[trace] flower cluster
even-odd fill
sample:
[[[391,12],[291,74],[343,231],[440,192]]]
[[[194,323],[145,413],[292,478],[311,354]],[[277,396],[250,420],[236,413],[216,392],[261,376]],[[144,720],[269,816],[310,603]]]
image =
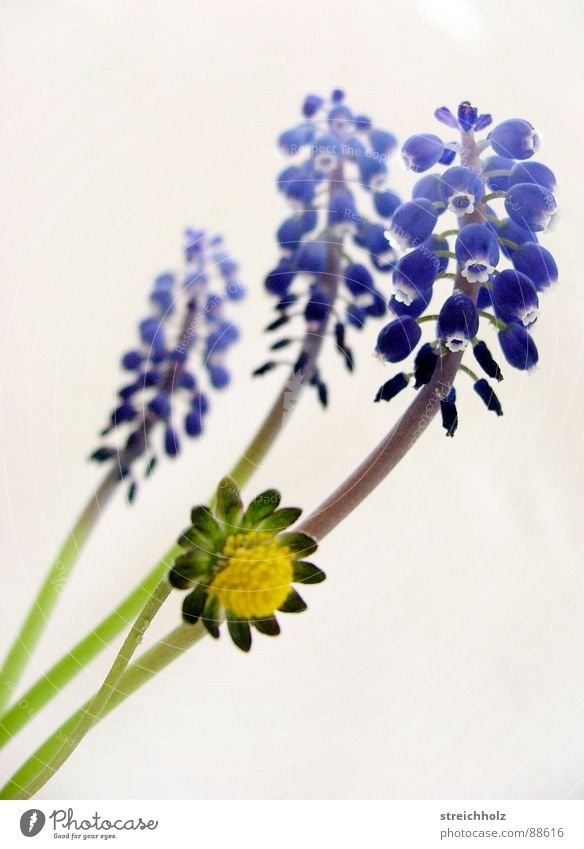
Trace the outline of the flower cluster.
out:
[[[277,319],[267,327],[275,331],[297,316],[305,318],[307,334],[296,362],[296,371],[306,363],[310,354],[307,343],[311,336],[323,336],[333,316],[335,343],[350,371],[353,367],[353,356],[345,341],[346,325],[361,329],[368,319],[382,317],[386,311],[385,298],[374,283],[374,272],[391,273],[397,256],[387,236],[387,225],[401,201],[387,186],[388,171],[387,160],[397,143],[393,134],[374,126],[368,116],[356,114],[346,105],[343,91],[335,90],[328,100],[315,95],[307,96],[302,107],[303,119],[298,125],[282,133],[279,138],[279,149],[298,160],[280,174],[277,182],[279,190],[289,201],[293,213],[278,227],[277,238],[281,253],[278,265],[266,276],[266,290],[276,298]],[[317,371],[312,378],[322,403],[326,404],[326,388]],[[296,341],[297,337],[280,339],[271,346],[276,352]],[[277,360],[270,360],[255,371],[262,375],[279,364]],[[349,256],[347,242],[366,255],[355,260]],[[338,301],[345,301],[344,311],[340,312]]]
[[[503,356],[512,367],[530,371],[536,364],[539,356],[530,332],[539,315],[539,294],[558,279],[557,266],[550,252],[539,243],[539,235],[545,231],[556,213],[555,176],[545,164],[530,160],[540,144],[532,124],[522,119],[509,119],[495,126],[483,140],[477,140],[475,133],[490,126],[493,120],[466,102],[460,104],[456,117],[446,106],[436,111],[436,119],[460,134],[460,141],[445,142],[435,134],[417,134],[407,139],[402,150],[405,163],[415,173],[425,172],[441,163],[446,169],[423,175],[413,186],[412,199],[399,206],[393,215],[390,231],[407,252],[397,261],[393,274],[394,293],[388,305],[395,318],[380,331],[375,352],[387,362],[400,362],[417,349],[422,337],[422,322],[435,321],[435,340],[419,347],[412,374],[401,373],[381,387],[375,400],[389,400],[413,380],[415,389],[430,381],[439,356],[449,352],[463,353],[470,342],[476,361],[488,377],[501,381],[502,374],[483,339],[477,338],[482,321],[496,328]],[[462,367],[474,380],[474,388],[487,407],[501,416],[502,408],[487,380]],[[443,424],[449,436],[456,428],[455,391],[442,401]],[[454,279],[454,292],[447,297],[438,291],[443,280]],[[433,297],[441,302],[436,314],[430,309]],[[452,224],[437,226],[450,212]]]
[[[153,431],[161,424],[163,433],[162,445],[166,454],[174,458],[180,451],[178,417],[182,414],[182,428],[189,438],[201,435],[209,406],[208,394],[200,380],[188,366],[197,352],[211,389],[222,389],[230,383],[230,374],[225,365],[226,352],[239,337],[239,330],[224,315],[225,300],[238,301],[246,293],[238,278],[238,265],[225,249],[222,237],[191,229],[186,231],[185,266],[180,272],[164,272],[155,278],[150,296],[150,314],[139,323],[139,345],[123,354],[120,365],[130,375],[129,380],[118,392],[119,401],[101,435],[126,433],[122,443],[115,446],[108,441],[92,452],[91,460],[114,463],[119,479],[129,479],[128,498],[134,500],[137,485],[133,472],[134,462],[142,456],[146,457],[145,475],[150,475],[157,461],[157,450],[152,441]]]
[[[251,626],[261,633],[271,636],[280,634],[280,627],[274,612],[300,612],[306,609],[306,604],[291,584],[295,582],[305,584],[319,583],[326,577],[320,569],[302,558],[311,555],[317,548],[316,541],[304,533],[283,532],[300,517],[301,510],[297,508],[279,508],[280,494],[274,489],[259,494],[244,511],[239,491],[233,480],[225,477],[218,486],[214,512],[206,506],[195,507],[191,514],[191,525],[177,541],[186,550],[176,560],[169,574],[169,581],[174,588],[190,590],[183,603],[183,617],[186,623],[196,624],[200,619],[210,635],[218,639],[222,622],[225,618],[231,638],[238,647],[245,651],[251,648]]]

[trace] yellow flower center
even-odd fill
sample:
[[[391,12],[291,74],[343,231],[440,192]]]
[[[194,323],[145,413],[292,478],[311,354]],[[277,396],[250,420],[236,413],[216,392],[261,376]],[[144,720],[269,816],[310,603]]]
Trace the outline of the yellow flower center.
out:
[[[241,618],[264,618],[273,614],[288,597],[293,576],[293,559],[287,546],[276,540],[267,532],[252,531],[227,537],[222,554],[227,560],[227,564],[215,577],[209,588],[209,594],[217,597],[224,609]]]

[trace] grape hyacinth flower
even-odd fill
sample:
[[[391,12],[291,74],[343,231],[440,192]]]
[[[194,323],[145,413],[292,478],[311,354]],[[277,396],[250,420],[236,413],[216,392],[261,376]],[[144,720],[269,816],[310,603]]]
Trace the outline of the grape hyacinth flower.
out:
[[[185,265],[180,272],[164,272],[155,278],[150,296],[151,313],[139,323],[139,345],[122,355],[121,366],[129,375],[129,381],[118,391],[119,402],[111,414],[109,423],[102,432],[103,438],[115,433],[119,437],[116,445],[108,440],[93,452],[91,460],[115,464],[119,480],[129,479],[128,500],[134,500],[137,485],[133,470],[137,459],[144,457],[146,477],[151,473],[157,463],[158,447],[154,440],[154,433],[161,430],[163,451],[172,458],[180,452],[181,430],[190,438],[202,435],[209,406],[210,391],[224,389],[230,383],[230,374],[226,366],[226,354],[239,337],[239,330],[225,314],[225,301],[239,301],[246,293],[238,277],[239,266],[224,248],[222,237],[210,235],[200,230],[186,230]],[[199,356],[201,371],[197,375],[193,369],[194,356]]]
[[[395,210],[389,229],[406,252],[396,261],[393,273],[394,293],[388,304],[394,318],[378,333],[376,355],[387,362],[398,362],[416,353],[412,372],[400,372],[381,386],[374,400],[390,400],[414,380],[415,389],[429,383],[442,356],[458,356],[460,371],[473,378],[475,392],[488,409],[501,416],[502,408],[487,380],[478,376],[460,360],[470,347],[478,364],[487,377],[502,381],[502,372],[481,335],[490,327],[496,331],[504,359],[514,368],[530,371],[538,361],[538,351],[530,333],[539,314],[539,295],[558,279],[558,270],[552,254],[538,243],[540,234],[545,232],[556,213],[555,176],[548,166],[530,159],[539,147],[539,139],[530,122],[514,118],[497,125],[481,140],[475,135],[491,126],[492,116],[480,113],[468,102],[462,102],[454,115],[446,106],[436,110],[435,117],[460,137],[444,141],[437,135],[425,133],[409,137],[401,148],[405,164],[419,177],[412,190],[412,197]],[[454,387],[440,400],[444,427],[451,437],[459,425]],[[435,324],[434,340],[422,340],[424,322]],[[454,291],[438,291],[448,281],[454,281]],[[440,165],[445,169],[423,173]]]
[[[398,196],[388,188],[388,158],[396,146],[395,136],[375,126],[367,116],[357,114],[347,106],[343,91],[335,90],[328,100],[316,95],[307,96],[302,107],[303,119],[300,124],[282,133],[279,138],[279,148],[286,154],[297,159],[278,176],[278,188],[291,204],[292,214],[279,227],[276,234],[281,253],[278,264],[266,277],[265,289],[276,298],[277,318],[268,326],[268,330],[277,330],[299,316],[304,319],[305,331],[298,354],[293,361],[295,371],[300,371],[313,360],[312,350],[333,323],[336,346],[349,370],[354,367],[353,354],[346,342],[347,327],[361,329],[367,321],[385,316],[387,297],[381,293],[376,280],[377,273],[387,274],[393,271],[397,257],[395,249],[389,240],[387,228],[400,204]],[[321,403],[326,404],[328,393],[318,369],[315,365],[310,382],[317,390]],[[296,342],[301,334],[278,339],[270,348],[278,352]],[[265,374],[283,361],[272,359],[260,366],[254,374]],[[344,315],[340,311],[339,302],[345,302]],[[355,257],[348,252],[355,249]]]

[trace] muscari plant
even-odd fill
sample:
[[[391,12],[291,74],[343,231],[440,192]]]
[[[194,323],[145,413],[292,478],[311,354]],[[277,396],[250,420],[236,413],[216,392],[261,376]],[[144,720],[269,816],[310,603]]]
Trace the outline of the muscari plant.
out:
[[[434,114],[457,138],[444,140],[430,132],[409,137],[401,150],[410,171],[425,174],[414,183],[411,199],[403,203],[386,187],[386,157],[395,144],[393,136],[375,128],[367,117],[352,113],[339,90],[327,99],[309,95],[303,105],[303,122],[279,136],[280,147],[298,160],[279,176],[278,186],[294,209],[277,231],[282,256],[266,280],[266,288],[276,299],[277,316],[268,329],[286,328],[286,334],[271,345],[273,353],[296,345],[285,384],[250,445],[208,503],[193,508],[190,525],[148,577],[150,589],[133,594],[126,615],[139,612],[100,690],[42,745],[3,788],[3,798],[28,798],[43,786],[98,720],[206,634],[218,638],[224,626],[238,649],[250,651],[253,631],[273,637],[280,633],[279,612],[301,612],[307,607],[296,586],[321,582],[326,576],[312,560],[318,544],[390,473],[440,411],[447,436],[454,435],[458,422],[455,382],[460,374],[472,379],[476,393],[486,407],[501,416],[502,407],[488,379],[501,382],[503,374],[484,337],[495,334],[504,359],[513,368],[530,371],[539,359],[532,333],[538,315],[540,294],[558,278],[555,260],[539,240],[556,212],[553,171],[532,159],[540,143],[533,127],[523,119],[509,119],[491,128],[492,119],[464,101],[455,114],[443,106]],[[382,384],[374,401],[388,401],[413,384],[414,399],[367,458],[302,522],[300,508],[281,507],[277,489],[265,491],[244,506],[240,493],[286,421],[286,397],[297,396],[305,385],[314,386],[324,406],[329,395],[317,360],[324,340],[330,335],[350,371],[355,363],[347,341],[347,329],[364,330],[370,319],[383,317],[387,309],[391,315],[377,335],[375,354],[386,364],[413,358],[411,370],[399,372]],[[150,622],[174,589],[181,595],[182,623],[133,663],[132,658]],[[0,721],[7,738],[24,724],[14,707]],[[112,464],[122,480],[119,450],[103,445],[99,459]],[[386,222],[372,220],[357,204],[357,192],[369,194],[374,214]],[[164,442],[168,454],[176,453],[172,427],[167,421]],[[274,355],[254,373],[270,372],[281,362]],[[462,361],[469,350],[483,378]],[[295,321],[304,323],[298,336],[287,332]],[[185,386],[194,409],[198,388]],[[142,353],[131,362],[142,370]],[[65,674],[55,680],[63,684],[73,676]],[[393,285],[388,299],[385,279]]]

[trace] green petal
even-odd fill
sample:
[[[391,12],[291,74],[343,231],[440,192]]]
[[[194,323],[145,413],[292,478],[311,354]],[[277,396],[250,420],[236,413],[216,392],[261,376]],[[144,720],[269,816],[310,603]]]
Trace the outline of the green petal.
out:
[[[291,589],[289,594],[285,601],[278,609],[283,612],[293,613],[302,612],[307,609],[307,605],[298,593],[293,589]]]
[[[235,645],[243,651],[246,652],[250,651],[252,640],[250,626],[248,621],[235,618],[228,613],[227,616],[227,624],[230,635]]]
[[[220,627],[221,622],[220,615],[220,605],[218,599],[212,596],[208,596],[202,613],[202,621],[209,634],[216,639],[220,636]]]
[[[210,552],[214,550],[213,541],[196,529],[197,528],[190,527],[182,533],[178,540],[178,545],[184,548],[191,548],[195,547],[204,552]]]
[[[277,636],[280,632],[280,627],[278,621],[275,616],[265,618],[252,621],[252,623],[258,632],[270,636]]]
[[[254,529],[264,519],[275,511],[279,505],[281,500],[281,495],[276,489],[270,489],[263,492],[250,502],[243,516],[242,525],[245,529]]]
[[[307,556],[315,552],[318,546],[315,540],[311,537],[303,533],[297,532],[291,532],[293,533],[282,534],[278,539],[286,545],[294,553],[303,556]]]
[[[202,615],[207,599],[206,588],[199,585],[184,599],[182,608],[183,618],[188,624],[196,624]]]
[[[301,508],[284,508],[275,511],[258,525],[258,530],[277,533],[285,529],[294,523],[298,519],[302,512]]]
[[[293,568],[294,581],[306,584],[316,584],[325,580],[326,576],[324,572],[315,565],[311,563],[303,561],[295,561]]]
[[[205,536],[215,541],[221,538],[222,535],[220,527],[213,516],[210,510],[207,506],[197,506],[191,510],[191,521],[193,528]]]
[[[217,489],[216,502],[217,500],[216,512],[219,519],[223,521],[229,532],[235,532],[239,527],[239,523],[243,507],[239,490],[235,482],[230,477],[225,477],[220,482]]]

